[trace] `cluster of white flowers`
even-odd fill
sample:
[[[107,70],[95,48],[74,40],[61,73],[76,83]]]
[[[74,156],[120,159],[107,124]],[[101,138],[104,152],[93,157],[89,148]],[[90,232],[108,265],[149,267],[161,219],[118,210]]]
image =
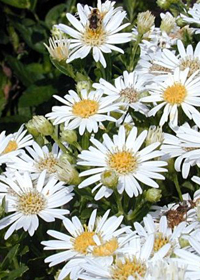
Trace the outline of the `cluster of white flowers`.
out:
[[[200,177],[190,170],[199,170],[200,164],[200,61],[200,43],[184,45],[182,41],[184,32],[194,36],[200,32],[198,26],[194,28],[189,26],[179,27],[172,13],[161,14],[160,28],[154,25],[155,17],[148,11],[138,15],[136,26],[130,31],[126,13],[121,7],[115,7],[115,2],[98,0],[95,8],[85,5],[77,4],[77,15],[66,14],[70,26],[61,23],[55,26],[59,34],[51,39],[48,48],[52,61],[67,66],[76,59],[84,59],[91,51],[97,67],[106,71],[106,57],[113,51],[124,53],[123,49],[114,45],[131,42],[132,51],[128,67],[110,79],[106,79],[106,74],[97,80],[78,81],[76,91],[70,90],[64,97],[54,96],[62,105],[53,106],[52,111],[44,116],[36,116],[26,125],[29,133],[22,127],[15,133],[6,136],[5,131],[0,134],[0,162],[2,170],[0,177],[0,205],[5,204],[4,217],[0,219],[0,230],[9,227],[5,234],[5,239],[9,238],[15,230],[24,229],[31,237],[39,227],[39,217],[46,222],[54,222],[57,218],[62,220],[64,228],[60,231],[48,229],[47,233],[55,240],[42,241],[45,250],[62,250],[44,259],[51,267],[64,262],[64,266],[58,274],[58,280],[63,280],[68,277],[73,280],[81,279],[122,280],[174,280],[200,279],[200,190],[195,191],[200,183]],[[66,218],[74,209],[69,208],[75,195],[80,200],[90,198],[84,207],[93,208],[87,225],[77,216]],[[173,203],[166,206],[151,206],[154,202],[158,202],[164,192],[172,190],[171,182],[180,199],[180,203]],[[178,16],[191,25],[200,23],[200,4],[196,3],[193,7]],[[188,194],[183,194],[180,186],[186,178],[194,185],[192,198]],[[97,209],[102,201],[104,214],[97,216]],[[134,62],[136,51],[140,47],[140,57]],[[111,207],[110,198],[116,201],[115,208]],[[120,33],[125,28],[130,32]],[[85,197],[80,197],[85,188]],[[113,213],[116,208],[119,213]]]

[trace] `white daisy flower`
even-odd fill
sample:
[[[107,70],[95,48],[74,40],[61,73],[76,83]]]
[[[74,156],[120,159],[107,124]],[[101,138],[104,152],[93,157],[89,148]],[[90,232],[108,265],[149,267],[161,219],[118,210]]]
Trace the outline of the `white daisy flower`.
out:
[[[79,58],[83,59],[88,55],[91,50],[93,51],[93,57],[96,62],[100,62],[106,68],[106,62],[104,57],[102,53],[110,53],[114,50],[123,53],[125,52],[122,49],[115,46],[115,44],[120,44],[125,43],[131,41],[132,33],[117,33],[129,25],[130,23],[121,24],[126,16],[126,12],[119,9],[114,9],[112,4],[108,2],[101,5],[99,0],[97,8],[91,8],[86,5],[84,7],[80,4],[77,5],[79,20],[74,16],[67,12],[67,18],[72,25],[75,29],[63,24],[57,25],[57,28],[72,37],[70,47],[72,51],[70,57],[67,61],[67,64],[75,59]]]
[[[193,114],[200,114],[196,108],[200,106],[200,94],[199,90],[200,86],[200,76],[196,77],[198,72],[194,73],[187,79],[189,68],[188,68],[181,72],[179,68],[176,68],[173,75],[168,73],[168,76],[164,82],[158,82],[149,86],[149,90],[150,96],[145,97],[141,98],[141,102],[155,102],[159,103],[153,108],[149,111],[148,116],[153,116],[164,107],[163,113],[160,119],[159,125],[162,126],[167,122],[169,116],[169,123],[173,126],[178,126],[178,115],[179,107],[181,107],[183,111],[189,119],[193,119]]]
[[[49,53],[52,58],[58,61],[62,61],[68,59],[70,50],[70,40],[69,40],[66,38],[62,37],[61,33],[59,36],[56,36],[49,39],[49,47],[48,45],[44,43],[44,44],[47,49]]]
[[[125,106],[129,106],[135,110],[135,111],[139,111],[144,114],[147,113],[148,109],[144,104],[140,103],[140,99],[142,95],[142,93],[146,90],[145,85],[146,87],[148,77],[144,75],[145,76],[140,76],[135,72],[128,73],[127,71],[124,71],[122,76],[119,77],[114,80],[114,85],[101,78],[99,82],[100,83],[95,83],[94,82],[93,87],[97,89],[102,89],[104,93],[105,94],[111,97],[115,97],[116,99],[117,100],[123,102]]]
[[[37,181],[37,183],[33,182],[30,176],[27,172],[21,175],[17,172],[15,174],[15,180],[12,180],[4,176],[1,176],[0,189],[0,193],[1,197],[5,196],[6,202],[6,207],[5,212],[11,214],[0,220],[0,230],[8,226],[10,226],[5,235],[5,239],[9,238],[15,230],[23,229],[28,232],[31,237],[37,229],[39,225],[39,221],[38,216],[47,222],[52,222],[56,220],[54,218],[63,219],[65,215],[69,213],[69,210],[63,209],[57,209],[57,208],[66,204],[72,199],[73,195],[71,192],[73,188],[71,186],[65,187],[63,182],[57,182],[53,177],[46,183],[46,173],[44,170],[41,174]]]
[[[50,267],[63,262],[67,262],[61,271],[59,275],[58,280],[64,279],[70,273],[70,279],[78,279],[78,274],[82,269],[80,265],[81,264],[86,262],[86,257],[90,256],[92,258],[103,257],[107,260],[113,259],[113,255],[116,253],[117,249],[121,247],[120,242],[120,236],[127,231],[131,227],[123,227],[119,229],[118,228],[123,220],[123,216],[118,217],[114,216],[108,218],[110,210],[106,211],[102,218],[96,218],[97,210],[94,210],[91,215],[87,226],[85,225],[83,226],[80,221],[76,216],[72,218],[72,221],[66,218],[63,221],[64,226],[69,233],[69,235],[56,231],[52,230],[48,230],[47,233],[58,240],[53,240],[40,242],[45,246],[44,250],[65,250],[60,253],[57,253],[45,259],[45,263],[50,263]],[[122,243],[126,243],[123,239]]]
[[[145,280],[175,280],[173,279],[180,280],[189,280],[186,275],[186,267],[188,266],[184,265],[180,266],[175,260],[171,259],[165,260],[167,259],[163,259],[156,262],[150,263],[147,270],[147,274],[145,278]]]
[[[199,160],[200,154],[200,133],[196,129],[190,128],[189,124],[185,122],[185,124],[181,126],[174,129],[176,136],[166,133],[164,135],[164,139],[162,147],[161,145],[161,150],[163,151],[165,155],[164,157],[172,158],[176,157],[176,159],[174,165],[176,171],[178,172],[182,171],[182,175],[184,179],[188,177],[190,170],[190,168],[198,163],[200,164]]]
[[[187,273],[186,273],[188,278],[186,279],[190,279],[199,280],[200,278],[200,242],[198,241],[194,238],[190,237],[189,240],[190,244],[195,251],[194,253],[188,251],[184,249],[175,249],[174,253],[176,254],[176,260],[180,265],[184,265],[183,264],[187,267]]]
[[[3,131],[0,135],[0,164],[2,163],[6,163],[11,161],[18,155],[24,152],[22,148],[27,147],[31,145],[33,141],[31,135],[25,135],[27,132],[27,130],[24,130],[23,132],[24,126],[23,124],[16,133],[11,134],[7,136],[5,135],[5,131]]]
[[[91,133],[92,131],[95,133],[97,132],[99,127],[99,123],[107,120],[115,122],[116,120],[112,117],[107,115],[107,113],[118,110],[120,104],[114,103],[113,105],[113,101],[115,101],[115,97],[103,97],[102,98],[103,94],[102,90],[92,91],[88,93],[84,88],[81,92],[80,97],[76,92],[72,90],[69,91],[69,94],[65,95],[64,98],[55,95],[54,97],[65,105],[63,106],[54,106],[52,109],[53,112],[47,114],[46,116],[50,119],[54,120],[53,123],[55,125],[59,124],[64,123],[64,129],[71,130],[78,128],[81,136],[86,130]]]
[[[113,188],[108,187],[102,183],[102,174],[105,172],[116,174],[117,178],[116,185],[115,187],[120,194],[125,190],[129,197],[137,196],[143,192],[138,180],[146,185],[157,189],[159,186],[153,179],[165,179],[164,176],[158,173],[168,171],[162,167],[167,165],[165,161],[154,160],[162,155],[162,152],[155,149],[161,144],[158,142],[150,145],[139,151],[140,148],[144,142],[147,135],[147,131],[143,131],[137,138],[137,128],[133,127],[127,138],[124,126],[119,127],[118,135],[113,135],[113,142],[107,133],[103,135],[103,144],[94,138],[91,138],[91,142],[96,147],[90,146],[88,151],[82,151],[79,157],[78,165],[90,166],[90,169],[81,173],[80,176],[90,176],[79,185],[79,188],[83,188],[93,184],[99,182],[97,186],[92,189],[94,191],[100,188],[94,198],[98,200],[105,196],[107,199],[113,192]]]
[[[175,56],[174,51],[166,50],[168,49],[163,49],[162,54],[155,63],[159,65],[164,68],[168,68],[169,69],[169,73],[171,70],[172,74],[176,68],[179,67],[181,71],[186,70],[184,69],[189,68],[188,78],[190,76],[198,70],[200,69],[200,42],[199,42],[194,51],[192,45],[188,45],[186,49],[185,48],[182,42],[183,41],[178,40],[177,44],[178,50],[178,54],[176,55]]]
[[[187,223],[186,222],[182,222],[178,224],[178,226],[173,229],[168,226],[167,218],[166,216],[162,216],[159,222],[160,223],[158,223],[154,221],[152,216],[148,214],[147,216],[143,218],[144,225],[143,227],[140,223],[136,222],[134,224],[135,229],[138,235],[145,240],[151,235],[153,236],[153,252],[151,252],[155,255],[153,256],[152,261],[156,261],[163,258],[171,256],[174,251],[175,248],[180,248],[179,241],[178,239],[184,234],[188,234],[195,228],[196,224],[195,222],[192,226],[187,227]]]
[[[80,273],[79,278],[81,279],[90,280],[94,279],[109,280],[116,279],[114,280],[126,279],[130,280],[139,279],[146,279],[145,277],[147,272],[148,262],[151,257],[152,245],[152,236],[149,236],[144,244],[142,244],[140,238],[134,238],[129,246],[130,252],[120,257],[115,258],[114,261],[111,259],[106,261],[101,259],[95,260],[87,260],[87,263],[80,264],[86,270],[85,274],[84,272]]]
[[[195,3],[191,9],[190,7],[188,12],[189,16],[182,14],[181,15],[182,18],[185,22],[190,23],[194,23],[199,24],[200,22],[200,3]]]
[[[42,148],[34,141],[32,145],[32,147],[26,147],[26,151],[29,153],[24,153],[20,156],[16,157],[12,162],[7,165],[9,171],[17,170],[21,172],[27,171],[33,174],[33,178],[37,178],[40,174],[42,171],[46,170],[47,174],[46,177],[53,177],[51,176],[57,177],[56,173],[57,173],[56,165],[57,166],[58,165],[60,156],[62,155],[62,151],[61,151],[56,143],[53,144],[51,151],[49,149],[45,144]]]

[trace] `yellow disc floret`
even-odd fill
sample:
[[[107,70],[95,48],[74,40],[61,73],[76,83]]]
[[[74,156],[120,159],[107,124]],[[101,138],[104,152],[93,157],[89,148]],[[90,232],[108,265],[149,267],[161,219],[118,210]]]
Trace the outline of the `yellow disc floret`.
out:
[[[94,247],[93,252],[92,252],[94,256],[112,256],[114,252],[118,249],[118,242],[116,238],[115,238],[111,239],[112,240],[106,242],[102,245],[101,245]]]
[[[102,27],[100,27],[96,29],[92,29],[88,27],[85,31],[82,36],[82,40],[85,45],[92,46],[100,46],[104,44],[106,40],[106,33]]]
[[[141,279],[141,277],[144,277],[146,272],[146,268],[145,264],[135,258],[133,260],[127,259],[126,258],[124,263],[120,260],[118,260],[115,266],[116,267],[112,269],[112,279],[117,280],[128,280],[129,275],[130,276],[134,277],[134,279]]]
[[[11,140],[13,141],[9,141],[8,145],[6,147],[2,153],[2,154],[6,154],[13,151],[17,150],[18,146],[16,142],[17,141]]]
[[[116,173],[126,175],[124,174],[128,174],[134,171],[137,167],[137,159],[131,152],[124,150],[125,151],[120,151],[109,155],[108,158],[108,163],[109,167],[115,171]]]
[[[54,157],[55,156],[51,153],[49,153],[49,154],[44,157],[46,158],[42,158],[37,162],[36,167],[39,171],[47,170],[49,174],[55,173],[57,169],[56,170],[56,166],[58,163],[58,159]]]
[[[93,239],[93,237],[95,234],[95,232],[91,232],[85,231],[75,238],[74,243],[74,250],[82,254],[87,254],[87,250],[89,246],[93,246],[96,245]]]
[[[87,99],[89,100],[82,100],[79,102],[77,102],[73,105],[72,112],[75,115],[82,118],[88,118],[93,115],[97,113],[99,108],[99,103],[97,101],[91,100]]]
[[[166,237],[164,237],[162,233],[157,233],[155,237],[154,246],[154,250],[155,252],[159,251],[162,247],[168,243],[169,243],[169,239]]]
[[[187,96],[187,91],[185,87],[185,86],[180,83],[175,83],[171,86],[168,86],[165,90],[163,94],[163,97],[166,102],[171,104],[172,105],[176,104],[179,105],[184,101],[186,96]]]
[[[24,214],[25,215],[30,215],[37,214],[46,208],[46,199],[43,194],[38,192],[37,190],[34,190],[27,193],[22,194],[18,196],[18,202],[17,207],[18,211]]]

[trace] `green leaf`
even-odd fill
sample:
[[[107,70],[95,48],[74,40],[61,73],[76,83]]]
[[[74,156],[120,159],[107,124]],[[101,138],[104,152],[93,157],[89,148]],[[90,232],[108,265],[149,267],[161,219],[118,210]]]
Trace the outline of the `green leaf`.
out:
[[[51,29],[54,24],[58,23],[59,18],[61,18],[61,14],[67,10],[67,5],[65,4],[60,4],[55,6],[54,6],[47,14],[45,18],[45,22],[49,29]]]
[[[50,57],[52,64],[62,73],[68,76],[73,78],[75,81],[76,77],[74,73],[72,65],[68,64],[64,61],[60,61],[60,62],[56,60],[55,60]]]
[[[4,124],[7,123],[20,123],[20,124],[28,121],[29,119],[29,117],[20,115],[16,115],[14,116],[9,116],[1,118],[0,119],[0,123]]]
[[[24,9],[29,9],[31,4],[30,5],[30,1],[28,0],[0,0],[0,1],[4,3],[12,6],[17,8]]]
[[[28,86],[34,82],[35,80],[34,76],[28,71],[27,70],[24,64],[22,64],[19,60],[14,57],[10,56],[7,56],[6,58],[10,66],[19,80],[26,86]]]
[[[57,93],[57,90],[51,85],[38,86],[36,85],[32,85],[26,89],[23,94],[19,101],[19,106],[21,107],[36,106],[43,103],[44,102],[48,101],[52,96],[53,94]]]
[[[9,273],[8,277],[5,278],[5,280],[12,280],[16,279],[20,277],[21,280],[22,275],[29,269],[28,267],[22,264],[20,267],[14,270]]]
[[[20,244],[17,244],[11,249],[10,250],[3,260],[1,264],[2,269],[7,269],[8,265],[10,264],[8,263],[11,263],[13,259],[17,254]]]
[[[14,22],[13,23],[15,27],[20,33],[27,45],[34,50],[40,53],[46,53],[46,50],[43,44],[43,42],[45,42],[48,36],[47,37],[46,26],[41,22],[36,22],[30,19],[26,18],[21,21],[22,22],[18,21]]]

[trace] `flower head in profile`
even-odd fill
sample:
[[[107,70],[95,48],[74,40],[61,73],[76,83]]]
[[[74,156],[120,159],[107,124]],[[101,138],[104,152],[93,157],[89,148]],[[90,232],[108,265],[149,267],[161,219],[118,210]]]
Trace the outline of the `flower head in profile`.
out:
[[[72,199],[73,195],[71,192],[73,188],[64,186],[63,182],[57,182],[57,179],[52,178],[46,182],[46,172],[43,171],[36,182],[31,179],[29,173],[25,173],[22,175],[18,172],[15,173],[15,178],[11,179],[2,175],[0,179],[0,198],[5,196],[6,204],[5,212],[10,214],[9,215],[0,220],[0,230],[8,226],[10,226],[5,235],[5,239],[9,238],[15,230],[23,229],[28,232],[31,237],[39,226],[39,217],[47,222],[52,222],[56,220],[54,218],[63,219],[65,215],[69,213],[69,210],[63,209],[56,209],[68,203]]]
[[[107,260],[112,260],[118,249],[124,245],[130,238],[124,238],[122,235],[131,227],[125,227],[119,228],[124,216],[115,217],[114,215],[108,218],[110,210],[106,211],[102,217],[97,217],[97,210],[94,210],[89,219],[88,224],[83,226],[78,217],[74,216],[71,220],[67,218],[63,220],[64,226],[68,233],[68,234],[63,233],[53,230],[49,230],[46,232],[57,240],[44,241],[41,243],[45,246],[44,250],[62,250],[62,252],[54,254],[46,258],[44,262],[50,263],[50,267],[63,262],[67,262],[62,269],[58,278],[60,280],[65,278],[70,273],[73,279],[78,279],[77,275],[82,269],[80,265],[86,262],[89,257],[93,259],[100,258]]]
[[[115,121],[115,119],[107,114],[108,113],[118,110],[119,104],[113,102],[116,98],[103,97],[103,91],[101,90],[87,92],[87,90],[82,89],[79,96],[75,91],[71,90],[63,98],[58,96],[53,96],[59,101],[65,105],[63,106],[54,106],[52,109],[53,112],[49,113],[46,115],[48,118],[53,120],[53,125],[64,123],[64,129],[71,130],[78,128],[81,136],[86,130],[91,133],[92,131],[95,133],[97,132],[99,127],[99,123],[107,120],[110,121]]]
[[[129,197],[137,196],[143,192],[142,188],[138,181],[143,183],[148,186],[158,188],[159,186],[154,180],[155,178],[163,180],[165,177],[158,173],[167,171],[162,167],[167,165],[167,163],[159,160],[154,160],[162,155],[162,151],[156,150],[160,144],[158,141],[140,150],[141,147],[145,140],[147,135],[147,131],[143,131],[137,138],[137,128],[133,127],[126,138],[126,132],[124,126],[120,126],[118,134],[113,136],[113,140],[106,134],[103,135],[103,143],[92,137],[91,141],[94,146],[89,147],[89,150],[82,151],[79,157],[78,165],[90,166],[90,169],[81,173],[80,176],[90,176],[79,185],[79,188],[83,188],[98,182],[98,183],[93,189],[93,191],[99,189],[95,197],[96,200],[101,199],[103,197],[109,197],[115,188],[121,194],[125,191]],[[117,185],[111,187],[103,182],[101,179],[104,172],[110,173]],[[113,171],[119,179],[116,181],[113,175]]]
[[[157,103],[157,105],[148,112],[148,116],[153,116],[163,108],[164,108],[163,113],[160,119],[159,125],[162,126],[167,122],[169,117],[169,124],[173,126],[178,126],[179,117],[178,119],[180,106],[188,119],[193,119],[193,114],[200,115],[200,114],[196,108],[200,106],[200,94],[199,90],[200,84],[200,79],[198,75],[197,77],[198,72],[193,73],[188,79],[189,68],[186,68],[183,72],[179,68],[175,68],[174,74],[168,74],[168,76],[164,82],[158,82],[149,86],[149,90],[150,96],[145,97],[141,98],[141,102],[148,102]]]
[[[49,47],[48,45],[44,43],[44,44],[48,51],[51,57],[56,60],[59,61],[67,60],[69,56],[70,44],[70,40],[66,38],[65,38],[60,35],[59,37],[53,37],[49,39]]]
[[[71,42],[70,46],[71,52],[70,56],[66,63],[68,63],[78,58],[84,59],[89,53],[91,50],[93,53],[93,57],[96,62],[100,62],[106,68],[106,62],[103,53],[110,53],[114,50],[119,52],[124,53],[122,49],[115,46],[115,44],[120,44],[128,42],[131,40],[131,33],[117,33],[129,25],[129,23],[121,24],[126,16],[126,12],[119,8],[115,9],[111,1],[107,1],[102,4],[100,0],[98,2],[97,8],[92,8],[87,5],[83,6],[80,4],[77,5],[79,20],[76,17],[69,13],[67,13],[67,18],[71,24],[75,29],[72,28],[64,24],[57,25],[57,28],[71,37]]]
[[[181,16],[185,22],[192,24],[195,23],[195,24],[199,24],[200,22],[200,3],[195,3],[192,8],[189,8],[188,14],[189,14],[188,16],[186,15],[181,14]]]
[[[27,147],[31,145],[33,141],[32,136],[30,135],[26,135],[27,131],[28,130],[24,130],[24,125],[22,125],[17,132],[14,133],[6,136],[5,131],[1,132],[0,137],[0,164],[2,163],[6,163],[11,161],[18,155],[24,152],[22,148]]]

